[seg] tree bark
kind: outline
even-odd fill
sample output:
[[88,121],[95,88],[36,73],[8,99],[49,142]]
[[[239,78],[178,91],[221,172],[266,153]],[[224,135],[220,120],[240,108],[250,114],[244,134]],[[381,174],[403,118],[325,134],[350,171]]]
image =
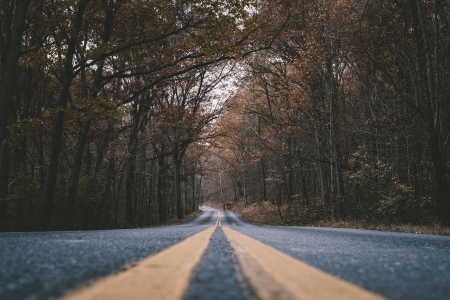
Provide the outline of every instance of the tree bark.
[[437,98],[434,87],[436,83],[433,77],[433,69],[432,56],[428,41],[422,7],[420,0],[410,0],[410,5],[413,18],[414,28],[416,39],[419,69],[419,75],[424,103],[424,107],[425,125],[427,129],[428,138],[427,140],[429,145],[433,169],[433,176],[435,192],[436,214],[438,221],[445,225],[450,225],[450,203],[447,176],[446,162],[444,156],[440,119],[441,111],[441,105]]
[[177,217],[178,219],[182,219],[184,215],[184,211],[183,206],[181,195],[181,176],[180,172],[181,164],[181,159],[179,154],[177,153],[176,152],[173,156],[175,166],[174,167],[174,174],[175,194],[175,199],[177,211]]
[[[16,81],[16,77],[22,42],[22,37],[24,30],[27,13],[31,0],[18,0],[14,2],[3,1],[3,8],[5,17],[3,25],[5,29],[6,36],[1,38],[0,51],[0,67],[0,126],[0,144],[1,146],[8,135],[8,127],[12,119],[11,116],[11,111],[13,103],[13,94]],[[15,3],[15,7],[11,6]]]
[[327,69],[327,76],[328,80],[327,84],[329,89],[330,99],[330,136],[329,140],[330,146],[330,163],[331,167],[330,174],[331,200],[332,218],[339,218],[339,203],[336,203],[341,200],[341,186],[340,182],[341,174],[338,158],[339,158],[338,143],[338,126],[337,122],[338,110],[338,83],[337,83],[333,73],[333,67],[330,60]]
[[10,157],[7,143],[4,143],[8,136],[8,127],[12,120],[13,94],[16,81],[16,77],[22,42],[22,36],[24,31],[28,8],[31,0],[19,0],[15,2],[4,1],[2,9],[4,10],[4,22],[3,26],[5,35],[0,37],[0,147],[3,146],[2,167],[0,175],[0,206],[1,214],[6,212],[6,199],[9,189],[8,189],[10,173]]
[[68,201],[67,222],[67,230],[74,230],[75,207],[78,191],[79,181],[82,163],[83,154],[86,147],[86,143],[91,122],[90,120],[82,122],[82,123],[76,149],[75,157],[72,170],[70,183],[68,192],[68,196],[67,203]]
[[197,212],[198,210],[198,205],[196,199],[196,195],[195,178],[195,172],[193,172],[192,176],[191,174],[192,188],[192,194],[191,192],[192,198],[192,212]]
[[45,230],[49,229],[51,222],[55,191],[56,187],[56,182],[59,165],[59,159],[62,149],[62,144],[64,120],[64,114],[63,109],[67,106],[67,102],[70,95],[70,89],[74,76],[73,71],[73,58],[75,54],[78,41],[78,35],[81,29],[83,19],[86,7],[90,0],[81,0],[79,3],[76,16],[73,27],[72,35],[68,44],[64,68],[62,89],[58,101],[58,110],[54,124],[52,138],[51,155],[47,178],[47,184],[45,194],[45,199],[43,217],[43,229]]
[[126,220],[127,228],[133,227],[134,225],[133,204],[133,198],[134,192],[133,194],[134,184],[134,169],[135,171],[134,164],[129,166],[127,170],[126,189]]
[[[164,156],[160,156],[158,160],[158,168],[157,191],[157,195],[159,210],[159,223],[162,224],[167,221],[166,197],[166,177],[167,179],[166,173],[165,158]],[[163,152],[163,149],[160,151]]]
[[127,227],[133,227],[135,222],[134,223],[133,202],[134,192],[134,174],[136,166],[136,161],[138,142],[138,137],[140,114],[140,110],[137,103],[133,103],[132,122],[130,132],[130,139],[128,145],[127,153],[128,157],[126,162],[127,168],[126,191],[126,217]]
[[1,198],[0,196],[0,217],[6,219],[7,213],[7,205],[6,198],[8,194],[8,188],[9,182],[7,179],[9,178],[10,160],[9,146],[5,143],[2,148],[2,153],[1,170],[0,168],[2,179],[0,182],[1,186],[0,187]]

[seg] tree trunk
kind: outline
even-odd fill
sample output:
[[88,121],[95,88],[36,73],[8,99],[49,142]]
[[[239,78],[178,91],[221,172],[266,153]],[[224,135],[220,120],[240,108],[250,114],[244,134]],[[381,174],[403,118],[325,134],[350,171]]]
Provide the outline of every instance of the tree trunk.
[[195,176],[195,172],[193,172],[192,176],[191,174],[192,188],[192,212],[197,212],[198,210],[198,201],[196,201],[196,197]]
[[136,159],[138,143],[138,134],[140,114],[138,110],[138,105],[135,103],[133,103],[132,122],[130,133],[130,138],[128,146],[127,153],[128,158],[126,163],[127,167],[126,192],[126,217],[127,227],[131,227],[134,226],[134,216],[133,209],[137,209],[133,207],[133,197],[135,197],[134,192],[134,176],[136,164]]
[[6,216],[6,199],[9,189],[8,189],[10,173],[10,158],[8,145],[3,142],[7,139],[8,133],[8,127],[12,119],[13,95],[15,85],[19,59],[22,42],[22,37],[25,26],[25,22],[29,5],[32,0],[19,0],[15,2],[4,1],[2,6],[4,17],[2,27],[4,27],[6,35],[5,37],[0,37],[0,117],[0,149],[3,145],[3,153],[2,166],[0,176],[0,215]]
[[134,178],[135,165],[131,161],[127,169],[126,190],[126,216],[127,228],[135,226],[134,225],[133,204],[133,198]]
[[247,186],[246,179],[245,166],[244,164],[243,173],[243,191],[244,203],[244,207],[248,206],[247,205]]
[[10,158],[9,147],[7,143],[4,143],[1,152],[2,150],[1,172],[1,176],[2,180],[0,182],[0,217],[4,219],[6,218],[7,214],[7,203],[6,198],[8,194],[9,177],[10,163]]
[[279,182],[277,189],[277,207],[279,214],[281,222],[282,220],[283,222],[283,218],[281,210],[281,200],[282,192],[281,185]]
[[58,101],[58,110],[54,124],[52,138],[51,155],[47,178],[47,184],[45,194],[45,199],[43,217],[43,229],[49,229],[51,222],[54,198],[57,177],[59,165],[59,157],[62,150],[62,144],[64,120],[64,114],[63,109],[67,106],[67,102],[70,94],[70,88],[72,84],[73,76],[73,59],[78,41],[78,34],[79,34],[84,16],[85,8],[90,0],[81,0],[79,3],[76,17],[73,28],[72,35],[68,44],[68,46],[64,68],[62,89]]
[[265,199],[266,199],[266,189],[267,191],[266,182],[266,170],[265,165],[264,158],[261,158],[260,162],[261,162],[262,180],[262,198]]
[[[159,211],[159,223],[162,224],[167,221],[166,195],[166,182],[167,178],[166,173],[165,158],[164,156],[160,156],[158,160],[158,168],[157,191],[157,195]],[[163,149],[160,151],[163,152]]]
[[[3,5],[4,22],[1,26],[5,28],[6,36],[1,38],[0,53],[1,66],[0,73],[0,144],[1,146],[8,135],[8,126],[10,125],[11,117],[11,111],[13,104],[13,94],[16,81],[16,77],[22,42],[22,38],[28,9],[31,0],[19,0],[15,1],[2,1]],[[15,4],[15,7],[11,7]]]
[[429,147],[431,154],[433,176],[435,192],[436,214],[437,218],[443,225],[450,225],[450,203],[447,176],[446,162],[444,156],[440,119],[441,111],[441,105],[436,95],[434,87],[436,83],[433,77],[433,65],[431,55],[431,51],[428,42],[421,2],[420,0],[410,0],[410,6],[413,17],[417,48],[419,69],[419,77],[425,105],[424,109],[425,123],[427,130]]
[[303,197],[305,200],[305,206],[308,207],[310,206],[309,197],[308,193],[305,178],[304,173],[302,170],[301,175],[302,191]]
[[173,157],[175,166],[174,167],[174,176],[175,194],[175,198],[177,213],[177,217],[178,219],[182,219],[184,215],[183,202],[182,204],[181,193],[181,177],[180,179],[181,173],[180,175],[181,159],[178,153],[175,153]]
[[331,200],[332,218],[339,218],[339,203],[336,202],[341,200],[341,188],[340,179],[341,177],[338,158],[339,158],[338,143],[338,126],[337,122],[338,106],[338,98],[337,83],[333,73],[331,62],[329,62],[327,72],[328,82],[330,93],[330,136],[329,140],[330,146],[330,163],[331,167],[330,174]]
[[75,207],[78,191],[79,181],[82,163],[83,154],[86,146],[86,143],[91,122],[90,120],[82,122],[80,133],[78,138],[75,156],[71,175],[70,184],[69,186],[67,204],[68,202],[67,221],[67,226],[68,230],[74,230]]

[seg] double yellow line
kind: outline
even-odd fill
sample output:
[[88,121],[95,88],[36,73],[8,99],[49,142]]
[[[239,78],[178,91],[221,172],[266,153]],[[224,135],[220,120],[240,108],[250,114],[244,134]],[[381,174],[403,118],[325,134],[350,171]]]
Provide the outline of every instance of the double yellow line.
[[[379,296],[303,263],[277,250],[227,227],[222,227],[238,259],[246,276],[255,290],[259,298],[263,300],[280,299],[351,299],[372,300],[385,299]],[[97,281],[90,285],[68,293],[63,299],[91,300],[116,299],[182,299],[188,288],[193,271],[208,246],[210,238],[217,227],[221,227],[221,213],[219,212],[215,225],[189,238],[158,253],[140,261],[137,265],[123,272],[111,275]]]
[[222,227],[225,233],[229,242],[238,258],[244,273],[251,283],[260,299],[318,299],[316,300],[329,299],[380,300],[384,298],[360,287],[331,275],[318,269],[308,265],[254,239],[240,233],[227,227]]
[[221,227],[221,213],[222,212],[218,211],[218,216],[216,221],[215,224],[216,227]]

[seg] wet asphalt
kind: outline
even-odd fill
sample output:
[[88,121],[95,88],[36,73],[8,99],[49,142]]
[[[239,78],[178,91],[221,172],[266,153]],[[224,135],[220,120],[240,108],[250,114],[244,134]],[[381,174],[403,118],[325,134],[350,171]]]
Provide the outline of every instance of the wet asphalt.
[[[222,226],[228,226],[309,264],[391,299],[450,299],[450,237],[428,235],[393,233],[363,230],[296,227],[264,227],[248,224],[230,212],[222,212]],[[205,212],[190,222],[174,226],[141,229],[98,231],[0,233],[0,299],[47,299],[62,296],[66,291],[101,277],[124,269],[141,259],[164,249],[215,224],[218,212],[205,207]],[[190,287],[184,299],[255,299],[255,295],[243,274],[220,226],[215,231],[200,263],[194,271]]]

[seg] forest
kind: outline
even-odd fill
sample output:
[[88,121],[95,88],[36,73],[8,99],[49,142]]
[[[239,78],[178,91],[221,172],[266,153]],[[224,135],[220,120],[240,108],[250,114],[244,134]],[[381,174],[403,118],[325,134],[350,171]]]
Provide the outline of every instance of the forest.
[[246,206],[259,206],[268,198],[286,224],[307,224],[316,220],[362,220],[371,222],[450,225],[450,144],[450,4],[447,0],[43,0],[0,0],[0,231],[107,229],[154,226],[191,216],[202,202],[211,201],[224,206],[233,201]]

